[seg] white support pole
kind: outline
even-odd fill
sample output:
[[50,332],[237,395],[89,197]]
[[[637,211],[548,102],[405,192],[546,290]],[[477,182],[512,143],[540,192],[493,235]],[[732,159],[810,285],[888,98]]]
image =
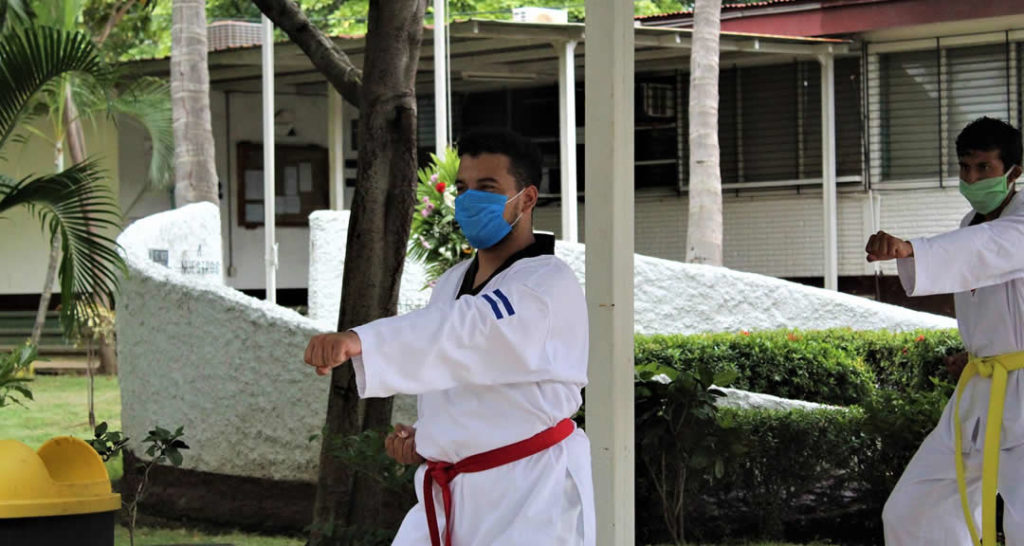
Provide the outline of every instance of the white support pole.
[[345,130],[344,117],[344,100],[329,82],[327,88],[328,132],[329,184],[329,205],[332,210],[345,210],[345,177],[344,134]]
[[634,490],[634,343],[633,291],[634,287],[634,108],[634,9],[632,0],[586,0],[586,36],[591,37],[586,48],[585,88],[586,104],[585,142],[586,180],[586,285],[590,330],[590,381],[586,393],[586,429],[591,439],[597,528],[597,545],[602,546],[630,546],[635,543]]
[[834,68],[834,57],[831,51],[818,56],[821,67],[822,168],[824,212],[824,287],[829,290],[838,290],[838,251],[837,218],[836,158]]
[[269,18],[262,16],[262,124],[263,146],[264,201],[265,264],[265,274],[266,300],[276,304],[276,293],[277,245],[275,237],[275,146],[274,123],[275,114],[274,91],[273,24]]
[[575,61],[576,41],[569,41],[555,45],[559,54],[560,156],[561,160],[561,189],[562,239],[571,242],[578,242],[577,164],[576,147]]
[[435,119],[435,152],[438,156],[443,158],[444,152],[449,143],[448,122],[448,90],[447,43],[446,36],[447,22],[445,10],[445,0],[434,0],[433,56],[434,68],[434,97]]

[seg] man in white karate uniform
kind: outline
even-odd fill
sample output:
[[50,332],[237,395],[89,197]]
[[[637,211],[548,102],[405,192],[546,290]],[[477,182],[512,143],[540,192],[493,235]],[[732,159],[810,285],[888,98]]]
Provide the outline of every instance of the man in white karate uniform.
[[526,139],[504,130],[466,135],[461,141],[455,217],[471,244],[479,250],[475,258],[453,267],[436,282],[428,307],[401,316],[382,319],[346,332],[316,336],[309,343],[305,358],[321,375],[351,359],[361,397],[385,397],[400,393],[418,395],[418,421],[414,427],[398,426],[387,442],[388,453],[402,463],[422,463],[416,475],[418,504],[406,515],[394,543],[404,545],[496,546],[500,545],[559,546],[596,544],[589,441],[570,419],[582,404],[581,390],[587,382],[588,324],[585,296],[572,270],[554,255],[554,237],[532,233],[532,213],[537,201],[542,164],[539,150]]
[[883,514],[886,545],[955,546],[978,544],[983,535],[985,546],[995,545],[995,496],[997,488],[1005,501],[1004,524],[1008,545],[1024,545],[1024,377],[1018,369],[1024,366],[1024,201],[1013,187],[1021,173],[1022,153],[1021,131],[1001,121],[982,117],[968,125],[956,139],[960,169],[960,190],[974,209],[962,221],[960,229],[936,236],[904,241],[882,232],[871,237],[866,248],[869,261],[898,259],[899,278],[909,296],[954,293],[959,332],[970,356],[957,388],[936,428],[930,433],[912,459],[887,502]]

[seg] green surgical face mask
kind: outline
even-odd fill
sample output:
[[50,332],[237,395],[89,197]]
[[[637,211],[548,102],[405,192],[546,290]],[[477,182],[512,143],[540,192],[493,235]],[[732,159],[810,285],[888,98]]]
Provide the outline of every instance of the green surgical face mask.
[[989,214],[1000,206],[1005,200],[1010,190],[1010,184],[1008,184],[1008,176],[1012,169],[1002,176],[980,180],[970,185],[961,178],[959,186],[960,193],[968,200],[974,210],[982,214]]

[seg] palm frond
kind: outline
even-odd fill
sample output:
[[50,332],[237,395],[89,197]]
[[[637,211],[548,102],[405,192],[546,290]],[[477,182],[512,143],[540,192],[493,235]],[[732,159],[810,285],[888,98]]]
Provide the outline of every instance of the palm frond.
[[28,23],[36,16],[29,1],[23,0],[0,0],[0,32],[2,32],[10,25],[23,25]]
[[152,186],[158,188],[167,188],[173,183],[174,155],[174,141],[172,109],[169,84],[165,81],[157,78],[140,78],[127,86],[111,103],[111,112],[124,115],[139,123],[146,131],[152,143],[152,153],[149,168],[149,179]]
[[0,149],[4,145],[20,121],[33,95],[49,82],[61,75],[76,72],[84,73],[97,78],[104,78],[109,72],[89,36],[81,32],[33,25],[8,31],[0,35]]
[[63,253],[59,269],[62,302],[60,316],[65,333],[69,337],[85,312],[94,310],[96,297],[113,298],[120,274],[126,270],[116,242],[104,233],[107,228],[120,228],[120,214],[116,199],[105,185],[100,184],[103,175],[94,161],[86,161],[72,166],[60,173],[15,181],[0,174],[0,214],[17,206],[26,206],[48,227],[51,238],[60,235]]

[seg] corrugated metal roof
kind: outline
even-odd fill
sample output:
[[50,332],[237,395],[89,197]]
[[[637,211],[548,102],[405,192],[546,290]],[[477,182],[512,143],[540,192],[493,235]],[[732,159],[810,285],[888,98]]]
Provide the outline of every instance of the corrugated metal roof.
[[[749,2],[723,2],[722,7],[722,11],[731,11],[758,8],[770,7],[780,5],[815,2],[815,0],[760,0]],[[639,21],[645,21],[689,17],[693,15],[693,10],[681,11],[634,17]],[[818,3],[824,4],[829,2],[829,0],[817,0]]]

